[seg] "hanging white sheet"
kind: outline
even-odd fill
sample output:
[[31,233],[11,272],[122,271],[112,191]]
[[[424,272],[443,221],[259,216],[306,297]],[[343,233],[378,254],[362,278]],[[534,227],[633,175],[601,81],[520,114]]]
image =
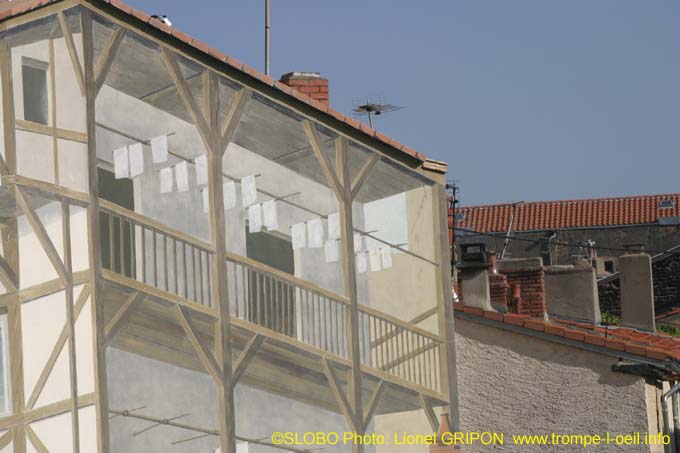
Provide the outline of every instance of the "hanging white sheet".
[[363,237],[361,234],[355,233],[353,237],[354,243],[354,249],[355,253],[363,250]]
[[159,163],[166,162],[168,158],[168,138],[165,134],[151,139],[152,157],[153,163]]
[[170,193],[173,189],[173,171],[172,167],[168,167],[160,170],[160,193]]
[[233,209],[236,205],[236,185],[234,181],[230,181],[223,184],[223,188],[224,206],[225,210]]
[[365,253],[363,252],[359,252],[356,256],[356,262],[357,272],[360,273],[365,273],[367,270],[367,258]]
[[248,207],[249,232],[252,233],[259,233],[262,229],[262,204],[256,204]]
[[323,223],[321,218],[316,218],[308,221],[307,224],[309,240],[308,248],[319,248],[323,247],[323,241],[324,237],[323,232]]
[[293,225],[291,230],[292,242],[292,248],[295,250],[302,249],[306,247],[306,231],[307,227],[305,223],[299,223]]
[[201,155],[194,160],[196,175],[196,181],[197,185],[206,185],[208,182],[208,176],[207,159],[206,155]]
[[339,213],[333,213],[328,216],[328,235],[330,240],[340,240],[340,217]]
[[381,259],[382,263],[382,267],[385,269],[391,268],[392,266],[392,252],[390,247],[380,248]]
[[263,216],[263,223],[266,228],[270,231],[277,230],[279,227],[277,209],[277,204],[275,200],[270,200],[262,204]]
[[241,181],[242,201],[243,207],[247,207],[257,202],[257,196],[256,179],[254,175],[242,177]]
[[209,210],[209,193],[208,188],[203,188],[205,189],[201,189],[202,198],[203,206],[203,212],[208,214]]
[[129,169],[130,177],[134,177],[144,172],[144,164],[143,145],[140,143],[136,143],[128,147],[129,153]]
[[187,192],[189,189],[189,184],[188,165],[186,161],[183,161],[175,166],[175,176],[177,187],[178,192]]
[[329,240],[324,243],[324,254],[326,263],[331,263],[339,261],[339,241],[335,240]]
[[128,146],[120,148],[113,151],[113,161],[114,167],[115,179],[120,179],[129,177],[129,157]]
[[381,269],[381,258],[380,251],[377,249],[373,249],[368,252],[369,256],[370,268],[371,271],[380,271]]

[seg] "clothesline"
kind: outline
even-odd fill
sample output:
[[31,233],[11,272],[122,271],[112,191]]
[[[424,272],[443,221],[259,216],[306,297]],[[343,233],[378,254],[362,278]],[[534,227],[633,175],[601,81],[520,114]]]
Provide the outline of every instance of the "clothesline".
[[[385,245],[398,250],[404,253],[438,267],[439,264],[429,259],[407,249],[400,245],[391,243],[371,234],[370,232],[363,231],[353,226],[353,231],[370,238]],[[258,188],[257,192],[273,199],[276,199],[291,206],[324,219],[328,219],[328,215],[320,213],[304,206],[272,193]],[[150,140],[139,138],[98,122],[95,125],[109,131],[140,143],[150,144]],[[193,161],[168,150],[168,154],[193,164]],[[237,183],[240,179],[223,172],[223,176]],[[166,135],[171,135],[176,134],[173,132]],[[256,174],[255,177],[261,176],[261,174]]]

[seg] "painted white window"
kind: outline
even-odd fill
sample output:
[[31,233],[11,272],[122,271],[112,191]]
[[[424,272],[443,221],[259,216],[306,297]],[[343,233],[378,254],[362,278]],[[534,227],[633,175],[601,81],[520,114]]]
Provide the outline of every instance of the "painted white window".
[[1,313],[0,316],[0,414],[9,414],[11,406],[10,389],[9,359],[8,350],[8,340],[7,313]]
[[48,93],[47,80],[48,64],[44,62],[23,56],[22,63],[23,103],[25,120],[47,125],[48,123]]

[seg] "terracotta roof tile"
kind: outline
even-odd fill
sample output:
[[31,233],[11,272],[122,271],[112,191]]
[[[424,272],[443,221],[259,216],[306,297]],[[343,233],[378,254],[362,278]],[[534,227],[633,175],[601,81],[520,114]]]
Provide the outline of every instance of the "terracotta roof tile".
[[526,315],[485,310],[477,307],[467,306],[462,303],[453,303],[454,310],[465,314],[522,327],[528,331],[536,331],[543,332],[549,336],[562,337],[591,345],[600,346],[615,351],[646,357],[650,359],[662,361],[671,358],[680,361],[680,338],[637,331],[629,328],[596,326],[569,320],[555,319],[532,318]]
[[[680,217],[680,194],[671,194],[649,195],[625,197],[556,201],[528,202],[516,206],[513,231],[524,231],[629,225],[652,224],[665,217]],[[498,204],[463,207],[459,208],[459,213],[464,215],[463,219],[458,221],[456,226],[484,233],[493,232],[503,232],[507,230],[513,208],[511,204]],[[672,201],[674,206],[665,208],[660,207],[660,201]]]
[[[268,76],[238,61],[174,28],[167,25],[143,12],[133,8],[119,0],[97,0],[102,3],[108,4],[130,15],[140,21],[148,24],[172,36],[206,54],[242,71],[261,82],[274,87],[319,110],[381,142],[406,154],[424,163],[427,159],[425,155],[410,148],[387,136],[372,129],[366,125],[330,108],[325,104],[319,102],[298,91],[292,89],[284,84],[276,82]],[[49,3],[55,3],[63,0],[28,0],[15,2],[11,5],[0,5],[0,21],[40,7]],[[446,174],[447,168],[446,163],[440,162],[435,165],[428,164],[426,169]]]

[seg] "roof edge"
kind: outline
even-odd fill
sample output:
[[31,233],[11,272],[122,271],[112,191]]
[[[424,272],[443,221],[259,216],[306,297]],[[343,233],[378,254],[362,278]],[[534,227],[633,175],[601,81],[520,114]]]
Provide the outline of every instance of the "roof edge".
[[[251,67],[164,23],[148,14],[134,8],[119,0],[80,0],[84,4],[91,4],[97,7],[109,7],[125,14],[144,24],[148,25],[211,58],[229,66],[256,81],[273,88],[287,96],[305,104],[317,111],[328,115],[337,121],[393,150],[416,160],[425,168],[440,172],[446,172],[447,164],[441,161],[435,161],[428,158],[422,153],[364,124],[357,120],[313,99],[301,92],[290,87]],[[0,22],[15,17],[51,4],[55,4],[65,0],[22,0],[15,6],[4,11],[0,11]]]

